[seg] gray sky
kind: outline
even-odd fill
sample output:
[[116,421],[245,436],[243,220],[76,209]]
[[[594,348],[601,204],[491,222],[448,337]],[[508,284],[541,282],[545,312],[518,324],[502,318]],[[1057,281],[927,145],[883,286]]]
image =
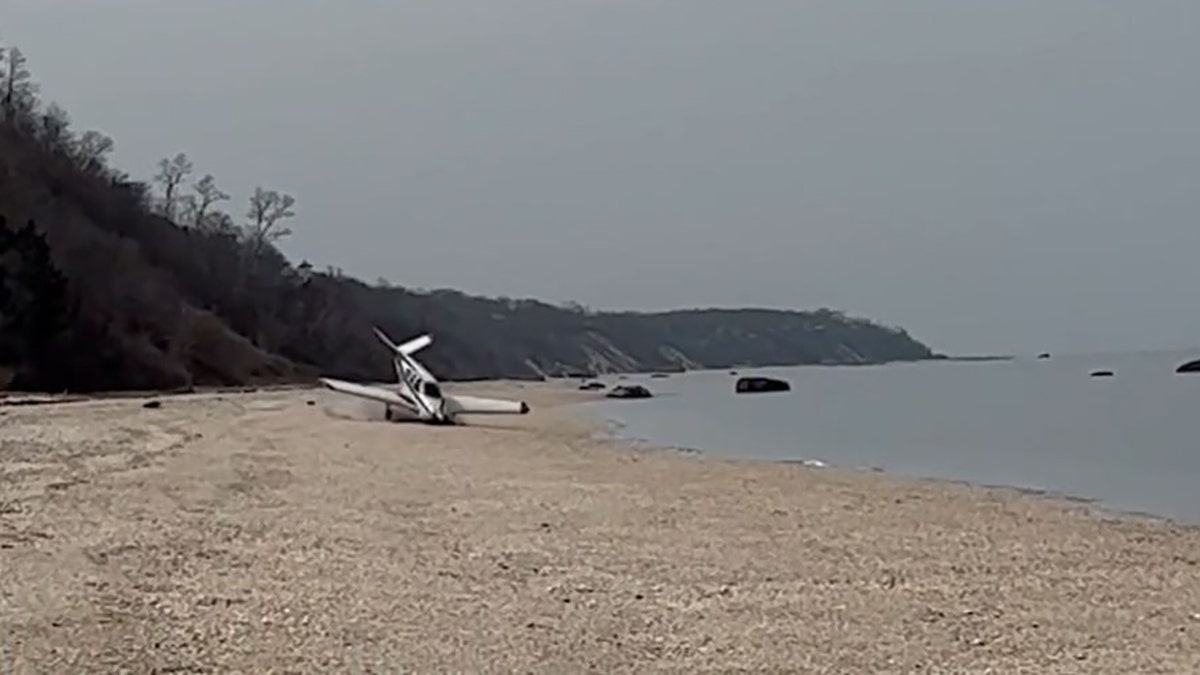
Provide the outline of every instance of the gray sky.
[[1200,3],[1190,0],[851,1],[747,0],[436,0],[0,0],[0,39],[23,46],[47,97],[67,107],[78,128],[98,128],[117,140],[116,165],[147,178],[158,158],[183,150],[242,202],[255,183],[292,192],[299,202],[288,254],[404,285],[583,302],[599,308],[653,309],[686,306],[836,307],[905,327],[937,349],[953,352],[1022,352],[1200,346],[1200,130]]

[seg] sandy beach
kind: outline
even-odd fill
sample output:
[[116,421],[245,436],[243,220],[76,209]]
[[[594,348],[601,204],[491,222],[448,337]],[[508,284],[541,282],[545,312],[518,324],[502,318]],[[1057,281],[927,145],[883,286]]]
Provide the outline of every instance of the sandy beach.
[[0,662],[5,672],[288,672],[488,672],[1141,673],[1200,673],[1200,529],[1142,519],[1097,515],[1084,506],[1001,490],[792,465],[719,462],[673,452],[637,450],[594,436],[595,427],[565,404],[590,395],[549,384],[492,383],[457,388],[527,399],[535,410],[526,417],[476,418],[469,427],[449,428],[364,420],[354,406],[313,390],[162,397],[160,409],[144,409],[140,398],[0,408]]

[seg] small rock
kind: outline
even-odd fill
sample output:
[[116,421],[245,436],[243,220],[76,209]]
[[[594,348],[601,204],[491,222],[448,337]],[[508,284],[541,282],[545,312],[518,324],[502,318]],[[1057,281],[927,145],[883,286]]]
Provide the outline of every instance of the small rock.
[[157,409],[161,407],[161,402],[156,400],[151,400],[144,403],[142,407],[148,409]]

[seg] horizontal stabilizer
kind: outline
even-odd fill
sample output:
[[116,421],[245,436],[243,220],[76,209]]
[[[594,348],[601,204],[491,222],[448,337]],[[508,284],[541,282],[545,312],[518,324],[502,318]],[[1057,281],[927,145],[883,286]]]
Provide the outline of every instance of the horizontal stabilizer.
[[530,409],[526,402],[520,401],[455,395],[445,397],[446,412],[450,414],[527,414]]
[[424,334],[398,345],[391,340],[381,329],[375,326],[374,331],[379,339],[394,353],[399,353],[409,356],[430,345],[433,341],[430,335]]
[[430,345],[433,341],[431,335],[425,334],[404,343],[399,346],[399,350],[406,355],[411,355],[420,350]]

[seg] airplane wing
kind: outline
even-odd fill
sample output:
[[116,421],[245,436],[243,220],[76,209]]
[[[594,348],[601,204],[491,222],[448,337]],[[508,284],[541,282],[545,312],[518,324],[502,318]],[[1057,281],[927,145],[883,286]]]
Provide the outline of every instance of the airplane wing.
[[417,407],[410,401],[396,392],[380,387],[371,386],[331,379],[321,378],[320,381],[329,389],[354,396],[404,408],[415,415],[419,414]]
[[530,410],[528,404],[523,401],[519,401],[458,395],[447,395],[445,399],[447,413],[454,414],[527,414]]

